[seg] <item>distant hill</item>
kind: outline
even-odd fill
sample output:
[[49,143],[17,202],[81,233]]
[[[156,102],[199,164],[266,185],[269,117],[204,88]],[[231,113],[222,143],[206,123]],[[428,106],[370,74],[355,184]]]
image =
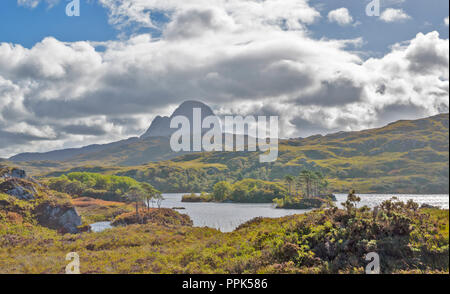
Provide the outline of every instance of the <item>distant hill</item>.
[[449,114],[441,114],[432,117],[416,120],[398,121],[381,128],[352,132],[341,132],[324,136],[320,135],[280,141],[278,161],[271,163],[260,163],[258,152],[209,152],[182,154],[169,152],[168,138],[158,137],[141,139],[118,145],[101,151],[82,154],[63,162],[35,162],[21,163],[23,167],[41,174],[45,172],[54,171],[53,175],[61,174],[61,170],[91,171],[129,176],[141,181],[147,181],[163,192],[186,192],[210,189],[213,184],[220,180],[234,181],[243,177],[277,181],[281,181],[286,174],[297,175],[302,169],[320,170],[328,176],[334,191],[346,192],[351,188],[357,189],[359,193],[449,193]]
[[[46,161],[81,162],[107,162],[108,164],[125,165],[132,165],[172,158],[180,155],[180,153],[173,153],[169,145],[169,138],[176,129],[170,129],[170,122],[173,117],[179,116],[183,116],[187,117],[191,125],[191,130],[193,125],[193,111],[195,107],[201,109],[202,119],[208,116],[215,116],[210,107],[203,103],[198,101],[185,101],[176,109],[170,117],[165,117],[157,116],[153,121],[147,131],[139,138],[135,137],[120,141],[101,145],[91,145],[80,148],[74,148],[58,150],[42,153],[23,153],[10,157],[9,161],[15,162]],[[203,133],[209,129],[202,129]]]
[[58,150],[42,153],[21,153],[11,157],[9,160],[14,162],[37,161],[46,161],[44,160],[53,161],[63,161],[73,159],[78,156],[86,154],[93,153],[105,150],[109,148],[113,148],[119,146],[128,144],[134,142],[138,141],[138,138],[129,138],[129,139],[112,143],[100,145],[91,145],[79,148],[73,148]]

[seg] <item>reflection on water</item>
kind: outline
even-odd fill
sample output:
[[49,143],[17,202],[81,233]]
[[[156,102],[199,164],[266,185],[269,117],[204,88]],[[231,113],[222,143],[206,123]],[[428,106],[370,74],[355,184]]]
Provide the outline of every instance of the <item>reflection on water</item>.
[[252,204],[230,203],[213,203],[209,202],[205,203],[195,203],[181,202],[182,194],[163,194],[164,200],[161,207],[171,208],[176,207],[183,207],[186,209],[178,210],[179,212],[190,216],[195,226],[200,227],[206,226],[218,229],[224,232],[229,232],[233,230],[241,224],[256,217],[280,217],[288,215],[304,213],[310,210],[295,210],[275,209],[273,205],[269,203],[265,204]]
[[[445,209],[449,209],[449,195],[441,194],[420,195],[416,194],[415,195],[407,194],[356,194],[361,198],[361,202],[359,202],[358,206],[361,207],[365,205],[369,207],[373,207],[381,203],[386,200],[388,200],[395,196],[399,201],[406,202],[411,199],[420,205],[425,204],[425,203],[430,205],[439,207]],[[347,197],[347,194],[336,194],[337,204],[338,207],[342,207],[341,203],[346,201]]]
[[110,222],[98,222],[90,225],[93,232],[100,232],[105,230],[108,229],[112,228]]
[[[273,204],[252,204],[230,203],[195,203],[181,202],[181,198],[184,193],[179,193],[175,194],[163,194],[164,200],[161,207],[169,208],[180,207],[186,208],[178,211],[181,213],[189,215],[196,227],[202,227],[206,226],[218,229],[224,232],[230,232],[243,223],[256,217],[271,217],[273,218],[296,214],[301,214],[311,210],[297,210],[275,209]],[[449,195],[408,195],[404,194],[400,195],[386,194],[358,194],[361,198],[360,206],[366,205],[370,207],[374,207],[384,201],[396,196],[398,200],[406,202],[411,199],[420,204],[425,203],[447,209],[449,208]],[[111,227],[109,222],[99,222],[91,225],[93,231],[98,232]],[[337,202],[337,206],[341,208],[341,203],[347,199],[347,194],[336,194]]]

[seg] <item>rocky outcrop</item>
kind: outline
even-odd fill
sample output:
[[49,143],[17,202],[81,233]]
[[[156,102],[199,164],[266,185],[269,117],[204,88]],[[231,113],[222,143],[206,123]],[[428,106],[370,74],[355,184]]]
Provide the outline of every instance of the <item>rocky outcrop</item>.
[[7,180],[1,183],[0,184],[0,192],[7,194],[21,200],[31,200],[35,199],[36,190],[33,186],[32,184],[27,181],[20,179],[12,178],[8,178]]
[[[25,171],[14,168],[0,168],[0,192],[13,197],[3,199],[0,205],[0,209],[9,212],[20,213],[24,215],[30,214],[35,216],[40,225],[57,230],[63,233],[78,233],[82,224],[80,216],[68,198],[63,194],[56,197],[53,192],[48,190],[32,178],[27,178]],[[19,210],[14,198],[31,203],[25,208]]]
[[14,178],[25,179],[27,176],[25,171],[17,168],[1,167],[0,168],[0,178],[6,179],[9,178]]
[[81,219],[74,207],[69,205],[54,205],[47,203],[45,203],[38,206],[36,210],[36,213],[38,221],[43,226],[58,230],[62,233],[79,233],[79,228],[82,224]]

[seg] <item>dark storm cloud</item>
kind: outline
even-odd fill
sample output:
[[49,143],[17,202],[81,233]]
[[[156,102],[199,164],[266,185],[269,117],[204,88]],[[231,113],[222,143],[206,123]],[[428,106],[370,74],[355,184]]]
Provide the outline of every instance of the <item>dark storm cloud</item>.
[[290,123],[294,125],[296,130],[296,136],[301,137],[307,137],[312,135],[321,134],[323,135],[338,130],[335,128],[329,128],[325,126],[319,122],[315,120],[314,121],[305,119],[301,116],[297,116],[290,120]]
[[59,129],[63,132],[76,135],[86,135],[99,136],[107,134],[107,131],[105,130],[100,126],[96,126],[78,125],[66,125],[68,126],[64,126]]
[[362,99],[363,89],[362,87],[356,86],[354,82],[348,79],[342,78],[332,81],[322,81],[319,90],[311,94],[302,96],[296,100],[298,104],[303,105],[310,105],[333,106],[340,106],[360,101]]
[[277,96],[281,94],[287,95],[293,93],[304,90],[313,84],[314,75],[305,65],[293,60],[289,60],[291,54],[296,54],[282,48],[270,47],[263,50],[256,50],[251,52],[247,52],[220,62],[209,68],[210,73],[204,78],[199,81],[199,85],[205,93],[216,93],[215,100],[223,102],[224,99],[256,99]]
[[424,43],[420,43],[409,51],[406,57],[410,62],[409,68],[412,71],[419,74],[426,74],[431,73],[444,67],[449,67],[449,62],[448,49],[447,52],[436,46],[430,46],[430,44]]
[[209,9],[191,8],[176,15],[174,20],[168,26],[164,34],[167,39],[191,38],[200,36],[206,32],[216,31],[226,29],[226,27],[231,25],[231,23],[224,21],[224,17],[219,16],[219,11],[215,9]]
[[426,110],[418,106],[411,104],[395,104],[393,105],[389,105],[377,110],[377,114],[381,125],[384,125],[391,122],[398,120],[403,120],[419,118],[426,116]]
[[90,93],[78,99],[66,100],[40,100],[27,97],[24,102],[24,106],[31,112],[35,113],[38,117],[65,118],[74,118],[87,117],[95,115],[129,115],[143,113],[149,113],[153,110],[158,109],[158,106],[162,108],[172,101],[174,96],[169,96],[169,93],[158,92],[154,90],[147,93],[140,93],[135,90],[126,91],[127,88],[123,88],[119,91],[113,91],[107,90],[94,93]]
[[0,148],[4,148],[9,146],[12,145],[17,145],[26,144],[31,141],[42,141],[51,140],[54,138],[45,138],[37,136],[21,133],[11,132],[0,130]]

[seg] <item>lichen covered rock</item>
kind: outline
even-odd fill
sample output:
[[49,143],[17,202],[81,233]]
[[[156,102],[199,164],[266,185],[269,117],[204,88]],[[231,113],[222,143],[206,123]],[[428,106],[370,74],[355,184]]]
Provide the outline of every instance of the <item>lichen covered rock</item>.
[[69,197],[65,194],[52,191],[48,189],[32,178],[27,178],[25,171],[15,168],[0,168],[0,193],[2,196],[0,203],[0,212],[3,211],[7,216],[13,213],[20,215],[20,217],[27,219],[28,222],[33,223],[37,221],[40,225],[57,230],[62,233],[78,233],[80,225],[82,225],[81,218],[72,204]]
[[25,179],[27,176],[25,171],[21,169],[16,168],[4,167],[0,166],[0,178],[14,178]]
[[78,214],[74,207],[69,205],[55,205],[48,203],[42,203],[37,207],[36,212],[38,222],[42,225],[50,228],[55,229],[63,233],[78,233],[79,229],[78,227],[82,225],[81,218]]
[[4,193],[17,198],[21,200],[31,200],[35,199],[36,190],[31,183],[28,182],[24,180],[17,178],[8,178],[7,180],[1,183],[0,184],[0,192]]

